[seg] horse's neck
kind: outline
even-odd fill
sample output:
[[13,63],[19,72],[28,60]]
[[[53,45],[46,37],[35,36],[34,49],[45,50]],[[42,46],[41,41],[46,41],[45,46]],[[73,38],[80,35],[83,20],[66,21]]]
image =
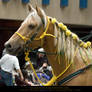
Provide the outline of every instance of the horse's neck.
[[[61,40],[61,33],[59,28],[58,28],[54,25],[50,23],[49,28],[47,32],[48,34],[52,34],[56,36],[57,38],[58,39],[51,37],[46,37],[45,39],[45,43],[44,48],[46,52],[49,52],[53,54],[51,55],[47,55],[49,62],[53,69],[55,74],[57,75],[61,73],[59,72],[62,72],[65,68],[67,64],[65,63],[67,63],[65,59],[64,60],[64,55],[60,55],[61,52],[66,53],[64,52],[63,51],[64,44],[63,46],[62,41],[64,40]],[[64,35],[63,33],[63,37],[64,39]],[[58,53],[58,55],[56,54],[54,53]],[[58,67],[58,72],[57,70]]]
[[[77,62],[76,67],[78,64],[78,62],[81,66],[83,64],[84,66],[83,61],[80,55],[77,55],[81,53],[79,53],[79,49],[78,50],[78,52],[76,53],[74,52],[76,52],[76,48],[81,48],[79,47],[76,41],[75,41],[70,37],[66,37],[65,32],[62,31],[58,28],[52,24],[50,24],[47,33],[55,35],[58,39],[51,37],[46,37],[45,39],[45,43],[44,48],[46,52],[56,53],[57,51],[58,55],[54,54],[56,55],[47,55],[49,62],[51,65],[53,69],[55,74],[57,75],[61,73],[70,63],[71,62],[75,62],[76,64],[75,60],[76,62],[75,58],[77,58]],[[84,51],[83,50],[82,48],[81,51],[82,52],[84,52],[86,58],[88,59]],[[76,54],[75,57],[74,54]],[[91,51],[90,53],[92,54]],[[58,67],[58,72],[57,70]]]

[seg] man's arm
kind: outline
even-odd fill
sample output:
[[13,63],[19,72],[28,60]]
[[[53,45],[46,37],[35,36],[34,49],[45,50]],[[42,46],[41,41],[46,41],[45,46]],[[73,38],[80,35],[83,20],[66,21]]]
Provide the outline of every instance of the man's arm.
[[21,80],[25,80],[24,79],[23,75],[20,69],[17,69],[18,74],[19,73]]
[[14,65],[15,70],[16,68],[17,73],[19,73],[19,75],[22,81],[24,78],[20,68],[18,58],[16,57],[15,56],[13,60],[15,60]]

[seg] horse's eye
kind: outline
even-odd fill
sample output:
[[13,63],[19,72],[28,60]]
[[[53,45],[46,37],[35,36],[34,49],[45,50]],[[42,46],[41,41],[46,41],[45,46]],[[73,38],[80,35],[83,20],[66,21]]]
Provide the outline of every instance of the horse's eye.
[[27,27],[29,27],[31,29],[35,28],[35,25],[31,24]]

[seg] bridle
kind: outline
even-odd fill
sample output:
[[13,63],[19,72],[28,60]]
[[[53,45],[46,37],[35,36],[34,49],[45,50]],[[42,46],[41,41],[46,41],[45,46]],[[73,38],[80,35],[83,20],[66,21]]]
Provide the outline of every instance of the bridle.
[[49,27],[50,21],[50,20],[47,16],[47,25],[45,29],[42,34],[41,34],[39,38],[36,38],[36,37],[38,34],[40,30],[41,26],[45,24],[43,24],[43,19],[42,21],[42,25],[41,24],[37,29],[37,31],[30,37],[32,38],[28,38],[24,36],[17,32],[14,32],[23,40],[25,40],[23,41],[27,44],[25,45],[30,44],[31,44],[33,40],[41,40],[46,36],[50,36],[54,38],[57,38],[55,36],[51,34],[47,34],[47,31]]

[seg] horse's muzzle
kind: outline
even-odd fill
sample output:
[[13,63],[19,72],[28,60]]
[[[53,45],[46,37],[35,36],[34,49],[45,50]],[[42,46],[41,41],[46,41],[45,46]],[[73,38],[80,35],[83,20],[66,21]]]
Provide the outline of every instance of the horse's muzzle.
[[10,43],[6,42],[4,45],[6,50],[9,54],[13,54],[14,55],[18,54],[21,50],[22,49],[21,46],[16,45],[16,46],[11,45]]
[[11,44],[6,42],[4,45],[6,49],[12,49],[12,48]]

